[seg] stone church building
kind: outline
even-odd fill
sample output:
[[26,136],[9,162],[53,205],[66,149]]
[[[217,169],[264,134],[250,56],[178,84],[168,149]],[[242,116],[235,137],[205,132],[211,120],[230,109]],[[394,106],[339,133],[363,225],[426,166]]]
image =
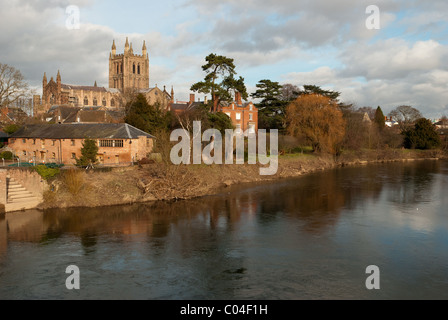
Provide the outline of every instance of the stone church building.
[[174,101],[174,91],[172,87],[170,94],[166,90],[164,86],[163,90],[157,87],[149,87],[149,56],[145,41],[143,42],[142,51],[142,55],[134,54],[133,48],[126,37],[126,42],[123,54],[118,54],[114,40],[109,58],[109,88],[102,87],[98,87],[96,81],[93,86],[83,86],[66,84],[62,83],[62,78],[59,70],[55,81],[53,77],[48,82],[46,73],[44,73],[42,86],[43,90],[42,99],[40,103],[36,101],[37,97],[35,97],[34,106],[41,104],[40,113],[45,113],[52,107],[56,105],[68,105],[74,107],[93,107],[120,108],[124,107],[124,96],[128,93],[142,93],[146,96],[148,103],[153,104],[157,102],[161,104],[162,108],[167,109],[170,103]]

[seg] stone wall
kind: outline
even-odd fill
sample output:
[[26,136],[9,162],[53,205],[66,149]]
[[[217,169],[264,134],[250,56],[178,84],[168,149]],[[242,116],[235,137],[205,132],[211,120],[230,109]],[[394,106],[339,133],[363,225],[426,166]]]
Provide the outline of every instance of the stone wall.
[[1,169],[0,172],[0,215],[4,214],[5,213],[5,209],[7,193],[7,185],[6,181],[7,177],[7,170],[5,169]]
[[[9,169],[7,173],[12,178],[19,183],[30,192],[35,196],[42,200],[43,194],[46,189],[47,189],[48,185],[47,183],[37,172],[26,169]],[[3,185],[3,180],[1,184]],[[6,193],[5,198],[6,200]],[[5,186],[6,189],[6,183]]]

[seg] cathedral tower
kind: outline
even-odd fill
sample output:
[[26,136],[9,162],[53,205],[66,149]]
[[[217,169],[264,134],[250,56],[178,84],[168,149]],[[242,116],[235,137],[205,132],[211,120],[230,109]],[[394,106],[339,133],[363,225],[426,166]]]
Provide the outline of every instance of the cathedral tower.
[[130,45],[127,37],[124,52],[124,54],[116,54],[116,48],[115,41],[113,41],[112,49],[110,54],[109,63],[109,88],[116,88],[121,90],[128,89],[149,89],[149,57],[148,55],[145,41],[143,42],[142,55],[134,54],[132,44]]

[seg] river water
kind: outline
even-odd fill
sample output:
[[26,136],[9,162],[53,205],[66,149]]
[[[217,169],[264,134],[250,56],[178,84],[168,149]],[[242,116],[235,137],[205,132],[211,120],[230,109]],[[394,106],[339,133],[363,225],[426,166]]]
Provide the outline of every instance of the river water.
[[[8,214],[0,219],[0,299],[83,299],[254,300],[345,299],[448,299],[448,161],[419,161],[337,169],[271,183],[234,187],[224,194],[173,203],[144,204],[103,208],[31,211]],[[66,267],[76,265],[80,271],[80,290],[66,290]],[[371,265],[378,266],[380,290],[366,289],[366,268]]]

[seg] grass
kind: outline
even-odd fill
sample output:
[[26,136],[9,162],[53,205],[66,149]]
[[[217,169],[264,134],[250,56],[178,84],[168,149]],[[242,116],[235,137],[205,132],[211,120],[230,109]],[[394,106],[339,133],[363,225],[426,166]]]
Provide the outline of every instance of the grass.
[[75,196],[79,194],[84,184],[84,180],[83,173],[81,170],[77,169],[67,169],[69,170],[65,170],[62,176],[63,179],[62,179],[66,187],[70,194],[75,195]]

